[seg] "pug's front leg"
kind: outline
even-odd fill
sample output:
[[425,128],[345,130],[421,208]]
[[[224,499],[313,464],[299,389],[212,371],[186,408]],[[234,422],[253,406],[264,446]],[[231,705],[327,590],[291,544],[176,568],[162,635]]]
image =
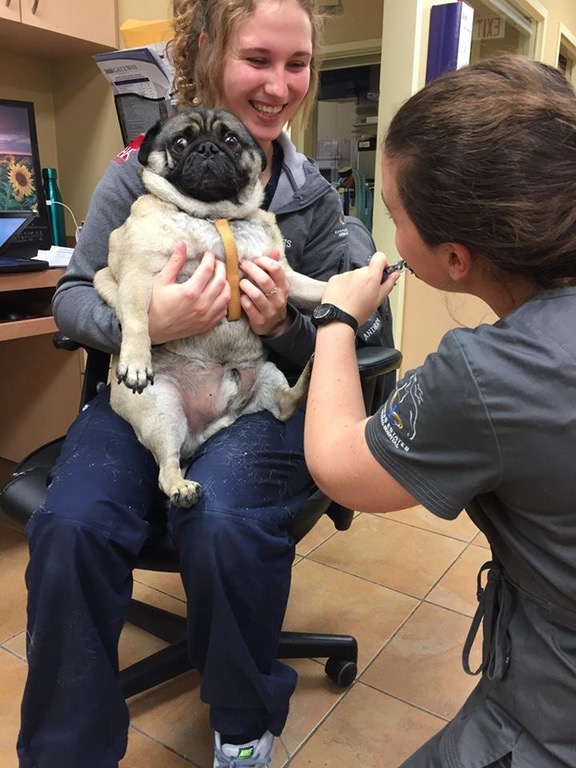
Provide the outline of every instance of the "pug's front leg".
[[151,293],[151,285],[144,291],[140,293],[119,288],[117,312],[122,330],[122,338],[121,347],[116,368],[116,377],[118,382],[123,384],[134,393],[142,393],[149,383],[154,383],[154,374],[152,362],[151,343],[148,328],[148,310]]
[[116,376],[118,383],[122,383],[134,393],[142,393],[147,386],[154,383],[154,374],[152,364],[151,355],[143,353],[139,356],[130,351],[125,350],[125,345],[123,343],[116,368]]

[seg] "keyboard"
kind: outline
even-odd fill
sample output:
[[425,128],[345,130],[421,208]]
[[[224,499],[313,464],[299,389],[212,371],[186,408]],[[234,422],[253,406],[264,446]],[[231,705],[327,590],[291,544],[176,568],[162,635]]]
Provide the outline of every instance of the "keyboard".
[[28,225],[14,240],[14,244],[34,244],[36,243],[40,244],[44,242],[45,234],[43,230]]
[[38,271],[42,271],[49,268],[49,263],[43,260],[19,257],[4,256],[0,255],[0,273],[16,273]]

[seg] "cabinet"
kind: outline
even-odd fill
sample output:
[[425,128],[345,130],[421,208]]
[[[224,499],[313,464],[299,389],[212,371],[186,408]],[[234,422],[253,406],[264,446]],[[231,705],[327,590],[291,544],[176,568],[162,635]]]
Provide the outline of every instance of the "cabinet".
[[12,322],[0,322],[0,444],[0,459],[17,462],[33,449],[65,433],[77,413],[82,383],[83,358],[81,352],[68,352],[55,349],[52,343],[52,332],[57,329],[50,313],[50,301],[59,277],[63,274],[63,270],[50,269],[42,272],[7,275],[0,275],[0,316],[16,303],[25,318]]
[[5,0],[5,5],[0,3],[0,19],[6,19],[19,22],[21,20],[20,7],[20,0]]
[[86,5],[78,0],[0,0],[0,42],[5,50],[19,52],[24,48],[34,51],[37,55],[60,56],[113,49],[117,47],[118,29],[116,0],[99,0],[90,4],[88,11]]
[[[107,85],[91,59],[93,53],[115,49],[117,45],[117,19],[116,0],[95,0],[89,4],[81,0],[0,0],[0,92],[2,96],[34,102],[41,153],[47,147],[43,165],[61,168],[68,164],[74,177],[86,177],[86,158],[104,142],[101,129],[95,127],[95,114],[101,110],[100,93],[109,96]],[[82,383],[83,353],[56,350],[51,342],[56,326],[50,310],[51,299],[62,270],[50,269],[43,272],[0,275],[0,473],[7,463],[17,462],[36,447],[64,434],[77,413]],[[75,203],[72,193],[69,197],[71,207],[77,212],[84,207]],[[21,315],[20,320],[6,320],[15,311]],[[82,174],[78,173],[81,157]]]

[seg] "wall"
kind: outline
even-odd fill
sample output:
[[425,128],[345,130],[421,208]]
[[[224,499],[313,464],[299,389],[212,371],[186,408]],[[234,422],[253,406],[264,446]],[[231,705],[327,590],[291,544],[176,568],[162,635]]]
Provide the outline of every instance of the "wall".
[[384,0],[343,0],[345,12],[343,15],[329,17],[326,30],[326,40],[328,45],[336,45],[342,43],[353,43],[371,39],[378,36],[382,23]]
[[[78,220],[85,218],[91,194],[111,158],[123,147],[110,88],[90,57],[79,57],[53,61],[0,51],[0,94],[10,97],[33,100],[36,105],[39,141],[43,165],[57,166],[64,199],[73,209]],[[379,134],[383,130],[397,106],[424,83],[429,15],[432,0],[344,0],[345,15],[330,19],[327,30],[327,45],[333,51],[343,49],[348,57],[363,46],[361,41],[382,38],[381,96],[379,110]],[[403,276],[393,296],[398,342],[404,351],[407,367],[419,363],[428,351],[435,349],[443,333],[455,324],[454,317],[470,325],[487,316],[484,307],[473,300],[447,298],[408,276]],[[516,0],[526,11],[535,6],[544,20],[541,58],[551,63],[556,62],[561,24],[576,36],[576,3],[571,0]],[[169,0],[118,0],[119,24],[129,18],[147,20],[167,18],[170,14]],[[393,229],[380,201],[380,171],[377,167],[374,232],[377,244],[392,260],[396,258]],[[67,231],[73,233],[71,220],[67,213]]]
[[[403,372],[421,363],[429,352],[434,351],[445,332],[459,324],[473,326],[483,322],[493,322],[494,316],[484,303],[475,298],[445,294],[430,288],[411,275],[404,275],[393,292],[392,298],[396,327],[396,341],[404,355]],[[430,9],[433,4],[439,4],[439,0],[385,0],[383,24],[379,122],[379,134],[381,135],[397,107],[424,84]],[[562,23],[573,36],[576,32],[576,3],[571,0],[514,0],[526,11],[532,11],[542,21],[540,47],[536,57],[556,65]],[[387,216],[380,198],[381,174],[378,168],[376,182],[374,234],[378,247],[388,255],[389,261],[395,261],[398,257],[394,242],[394,226]]]
[[[83,57],[51,60],[0,51],[0,95],[6,98],[34,101],[41,165],[58,168],[59,182],[65,203],[71,206],[78,221],[84,219],[91,193],[110,157],[121,148],[120,134],[115,121],[108,87],[91,58]],[[66,227],[68,234],[73,234],[74,228],[70,214],[66,212]]]
[[[123,146],[110,88],[90,56],[83,56],[49,59],[0,51],[0,96],[34,101],[42,165],[57,167],[59,174],[59,181],[64,201],[71,206],[78,222],[85,218],[92,192],[110,160]],[[119,0],[118,7],[119,24],[129,18],[149,20],[169,17],[170,3],[166,0]],[[66,212],[66,226],[68,234],[73,234],[74,228],[71,216]]]
[[45,166],[54,166],[57,162],[57,155],[56,132],[54,121],[54,110],[52,93],[53,85],[53,77],[49,62],[0,51],[0,97],[9,98],[34,102],[39,145],[42,149],[42,161]]
[[[58,168],[60,185],[64,201],[71,206],[78,222],[85,218],[92,192],[112,158],[123,146],[110,87],[106,82],[91,57],[81,56],[52,60],[0,51],[0,94],[8,97],[34,101],[38,126],[38,138],[43,166],[53,166]],[[331,45],[338,45],[348,40],[356,41],[374,36],[374,18],[379,29],[382,15],[382,0],[345,0],[347,11],[345,16],[332,18],[328,23],[327,42]],[[119,25],[128,19],[149,20],[170,18],[171,0],[118,0],[118,13]],[[74,227],[70,214],[65,212],[67,233],[73,235]]]

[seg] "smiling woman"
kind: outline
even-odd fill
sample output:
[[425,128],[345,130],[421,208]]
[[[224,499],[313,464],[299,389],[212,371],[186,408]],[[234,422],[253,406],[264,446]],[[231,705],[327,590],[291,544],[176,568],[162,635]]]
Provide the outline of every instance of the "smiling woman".
[[[81,413],[68,435],[42,510],[34,515],[30,530],[31,564],[28,571],[30,655],[19,742],[20,768],[117,768],[126,748],[129,714],[117,682],[117,642],[129,596],[132,569],[140,550],[157,527],[153,519],[161,495],[157,486],[158,468],[154,457],[137,439],[131,426],[111,409],[107,387]],[[275,737],[282,733],[297,678],[295,670],[275,659],[289,591],[295,547],[288,526],[313,486],[303,455],[304,411],[300,408],[284,423],[265,410],[247,413],[206,440],[187,465],[186,479],[205,488],[192,513],[171,505],[166,520],[179,552],[189,620],[188,646],[191,663],[202,673],[202,698],[209,706],[214,738],[214,768],[228,768],[245,759],[249,766],[269,766]],[[174,0],[174,39],[171,49],[181,106],[225,107],[244,122],[267,158],[261,207],[274,213],[282,237],[274,241],[295,271],[323,281],[370,259],[376,247],[362,225],[346,227],[338,194],[311,161],[297,151],[282,126],[299,115],[306,115],[316,95],[321,19],[315,0]],[[102,301],[94,287],[94,274],[107,265],[110,235],[125,223],[133,203],[145,192],[136,152],[122,152],[110,166],[94,193],[78,246],[54,297],[54,314],[61,331],[85,344],[115,354],[121,347],[122,331],[116,311]],[[162,268],[154,274],[146,322],[153,345],[186,339],[224,326],[231,293],[223,262],[208,251],[196,254],[200,265],[187,279],[183,278],[187,247],[164,238],[157,248],[169,247]],[[254,243],[254,259],[240,262],[241,320],[260,338],[268,357],[293,384],[309,361],[316,333],[308,310],[299,310],[287,302],[288,280],[277,251],[263,253]],[[356,345],[393,346],[387,305],[379,307],[357,332]],[[179,216],[184,208],[180,199],[173,202]],[[53,685],[55,680],[73,680],[70,685]]]
[[174,0],[176,37],[171,47],[171,57],[182,74],[175,82],[181,103],[222,106],[240,117],[265,151],[269,164],[272,159],[272,144],[286,124],[290,124],[297,114],[306,120],[315,101],[318,87],[319,39],[324,20],[311,0],[275,0],[223,3],[213,3],[208,11],[206,4]]

